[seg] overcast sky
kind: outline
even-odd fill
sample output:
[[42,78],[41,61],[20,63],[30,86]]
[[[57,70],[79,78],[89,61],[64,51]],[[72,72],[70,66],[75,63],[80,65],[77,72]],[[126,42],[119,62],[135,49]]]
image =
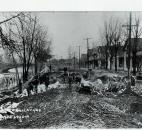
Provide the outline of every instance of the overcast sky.
[[[86,42],[84,39],[88,37],[92,38],[89,42],[89,44],[90,48],[94,42],[95,45],[102,44],[99,42],[100,34],[100,30],[103,26],[105,20],[109,19],[109,17],[116,17],[120,18],[121,22],[124,22],[124,24],[127,22],[129,14],[129,12],[40,12],[38,13],[37,13],[41,22],[44,26],[48,28],[48,30],[49,34],[53,41],[53,53],[57,58],[61,58],[61,56],[64,58],[66,58],[68,54],[67,51],[68,51],[68,47],[71,46],[77,51],[77,47],[75,46],[81,45],[81,53],[85,52],[86,50]],[[142,13],[140,12],[132,12],[134,18],[136,16],[134,15],[141,16],[142,16]],[[76,55],[78,54],[77,52]]]
[[[68,56],[68,47],[70,46],[76,50],[77,52],[77,46],[80,45],[81,45],[81,53],[87,52],[86,51],[86,42],[84,39],[88,37],[92,38],[89,42],[89,46],[92,47],[92,44],[97,45],[102,44],[99,42],[100,34],[100,29],[103,27],[105,19],[106,20],[110,18],[108,17],[113,17],[120,18],[121,22],[125,24],[127,22],[129,14],[129,12],[36,12],[42,25],[45,27],[45,30],[47,27],[49,35],[52,40],[53,55],[55,55],[57,59],[62,57],[65,58]],[[142,12],[133,12],[132,14],[134,18],[137,14],[137,16],[142,17]],[[78,55],[78,54],[76,51],[76,55]]]

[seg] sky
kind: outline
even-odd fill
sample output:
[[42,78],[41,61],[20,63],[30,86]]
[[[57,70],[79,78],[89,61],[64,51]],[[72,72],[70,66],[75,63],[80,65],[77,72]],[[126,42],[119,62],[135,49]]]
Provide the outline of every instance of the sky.
[[[128,19],[129,13],[130,12],[99,12],[96,11],[92,12],[37,12],[37,14],[43,26],[45,26],[48,30],[49,36],[51,37],[52,41],[53,54],[54,54],[56,58],[67,58],[68,56],[68,48],[71,47],[76,53],[77,56],[78,54],[78,48],[77,46],[81,45],[81,53],[85,53],[86,51],[86,40],[84,40],[88,37],[92,39],[89,40],[89,45],[90,49],[93,45],[96,46],[101,44],[100,41],[100,31],[103,27],[104,23],[104,21],[112,17],[120,18],[120,21],[126,23]],[[140,12],[134,12],[134,17],[137,13],[137,15],[142,15],[142,13]]]
[[[43,27],[44,25],[45,30],[47,30],[49,36],[52,41],[52,53],[55,57],[56,58],[67,58],[68,56],[68,48],[70,47],[75,51],[76,57],[78,54],[78,47],[80,44],[81,50],[81,54],[86,52],[87,51],[86,46],[86,40],[84,40],[88,37],[92,39],[89,40],[89,46],[90,48],[94,46],[101,45],[100,38],[100,32],[102,29],[104,25],[104,21],[108,20],[110,17],[119,18],[121,22],[125,24],[128,20],[129,14],[129,12],[109,12],[103,11],[99,12],[95,11],[91,12],[75,12],[71,11],[65,12],[67,11],[57,12],[53,12],[46,11],[48,12],[33,12],[37,15],[40,22]],[[141,18],[142,16],[142,12],[132,12],[132,16],[135,17],[137,16]]]

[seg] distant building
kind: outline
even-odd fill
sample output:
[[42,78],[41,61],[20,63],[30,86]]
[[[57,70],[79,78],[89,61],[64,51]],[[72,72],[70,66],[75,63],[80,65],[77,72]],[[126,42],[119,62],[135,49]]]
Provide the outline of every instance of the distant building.
[[78,61],[79,60],[75,57],[74,59],[74,57],[70,59],[60,59],[57,61],[55,62],[57,63],[53,62],[51,63],[58,66],[58,68],[62,68],[67,67],[69,69],[79,68]]
[[[106,65],[105,60],[105,51],[103,50],[105,50],[104,46],[98,46],[94,48],[88,50],[89,64],[89,68],[94,68],[92,69],[97,68],[105,68],[105,63]],[[81,61],[82,61],[82,65],[85,65],[87,67],[88,66],[87,59],[87,54],[82,54]],[[83,62],[84,60],[84,64]]]
[[[106,55],[105,55],[106,53],[105,46],[96,46],[95,48],[89,49],[88,53],[89,55],[89,67],[92,68],[105,68],[106,63],[107,61],[107,66],[109,70],[111,68],[113,71],[115,68],[115,59],[113,55],[112,61],[110,64],[110,55],[108,55],[108,59],[106,62]],[[136,62],[137,60],[136,69],[137,71],[141,71],[142,69],[142,38],[140,38],[139,37],[137,46],[134,45],[136,45],[135,40],[133,37],[131,40],[131,48],[130,65],[130,69],[132,72],[133,68],[133,56],[132,52],[133,52],[136,46],[137,53],[136,52],[137,57]],[[124,45],[119,47],[118,53],[117,56],[117,70],[123,70],[127,71],[128,67],[128,47],[129,43],[127,40]],[[87,66],[87,54],[82,54],[81,61],[82,63],[80,64],[85,65],[86,68]],[[113,47],[110,49],[114,49],[114,46],[110,46]]]
[[[131,47],[130,62],[130,69],[132,72],[133,68],[133,50],[134,52],[136,48],[136,56],[137,54],[136,63],[136,69],[137,71],[141,71],[142,67],[142,38],[138,38],[137,41],[138,39],[137,44],[135,40],[137,39],[133,38],[131,40]],[[124,67],[125,65],[124,70],[128,69],[127,68],[128,62],[128,46],[129,44],[128,39],[125,43],[123,50],[124,50]]]
[[82,68],[88,67],[87,66],[87,54],[82,54],[80,60],[80,64]]

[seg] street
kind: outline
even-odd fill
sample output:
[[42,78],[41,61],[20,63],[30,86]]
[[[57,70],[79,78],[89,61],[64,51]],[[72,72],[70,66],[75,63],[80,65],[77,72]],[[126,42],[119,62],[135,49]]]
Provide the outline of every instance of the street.
[[117,12],[94,11],[64,12],[60,11],[48,12],[26,12],[22,11],[20,12],[0,12],[0,97],[0,128],[71,128],[142,128],[142,26],[141,22],[142,12]]
[[[0,126],[3,128],[138,128],[142,126],[141,119],[141,114],[134,113],[130,113],[130,107],[131,103],[133,103],[137,101],[141,102],[141,99],[135,96],[127,95],[123,95],[120,97],[116,97],[114,96],[110,93],[102,95],[98,95],[82,94],[78,93],[76,90],[77,85],[73,83],[71,91],[68,87],[68,85],[67,84],[65,88],[59,88],[51,89],[46,92],[42,93],[40,93],[37,95],[32,95],[29,97],[18,98],[18,102],[22,101],[22,102],[17,108],[21,109],[19,110],[25,109],[25,111],[23,112],[15,112],[15,116],[29,115],[29,117],[28,118],[24,118],[20,121],[17,121],[17,119],[9,119],[0,121]],[[32,111],[27,111],[27,109],[40,109],[40,112]]]

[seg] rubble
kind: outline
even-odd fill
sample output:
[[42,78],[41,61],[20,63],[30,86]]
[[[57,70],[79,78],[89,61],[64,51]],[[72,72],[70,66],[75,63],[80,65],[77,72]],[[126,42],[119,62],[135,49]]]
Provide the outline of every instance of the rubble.
[[98,77],[93,81],[89,80],[85,80],[83,77],[81,80],[81,84],[80,88],[82,87],[83,90],[84,88],[84,92],[86,88],[88,90],[89,88],[91,92],[96,95],[97,94],[103,95],[104,92],[108,92],[117,93],[119,94],[123,92],[126,88],[126,82],[124,82],[123,77],[116,74],[111,74],[107,75],[103,74],[105,75],[102,74],[102,75]]
[[0,108],[0,121],[1,121],[6,118],[3,117],[10,115],[14,115],[15,113],[13,110],[17,108],[19,105],[20,104],[23,102],[15,103],[17,102],[10,103],[12,102],[8,102],[6,103],[1,105]]
[[102,80],[98,79],[94,82],[92,82],[93,91],[103,91],[105,88],[103,82],[102,84]]
[[46,92],[46,88],[45,84],[41,84],[37,86],[37,92],[40,93]]
[[49,85],[48,88],[49,89],[59,88],[61,85],[58,80],[57,82]]
[[21,95],[22,97],[27,96],[28,96],[28,94],[26,89],[24,89]]
[[[125,89],[125,83],[119,75],[110,75],[102,74],[92,80],[88,80],[83,78],[82,77],[81,82],[80,86],[79,84],[73,83],[72,87],[76,88],[74,89],[71,90],[75,90],[78,85],[81,92],[81,89],[89,93],[89,95],[86,95],[78,93],[72,91],[68,91],[68,89],[61,89],[63,88],[67,88],[68,84],[63,83],[59,80],[62,78],[57,78],[56,83],[54,79],[51,80],[53,81],[48,87],[46,91],[46,87],[44,84],[38,85],[38,93],[42,93],[41,94],[37,94],[36,96],[34,91],[31,91],[31,95],[32,95],[35,95],[28,98],[19,98],[19,100],[26,99],[27,101],[18,107],[25,108],[32,107],[43,108],[39,115],[37,114],[32,114],[30,115],[28,120],[27,121],[22,121],[20,125],[17,126],[23,129],[23,125],[26,129],[29,125],[28,121],[30,121],[30,128],[31,126],[33,128],[37,127],[42,128],[48,128],[51,126],[59,126],[59,128],[62,124],[65,128],[64,124],[69,124],[74,125],[73,128],[78,127],[77,123],[86,121],[89,123],[84,123],[84,127],[89,128],[93,128],[98,127],[97,123],[93,123],[101,119],[103,123],[104,121],[104,125],[106,125],[106,121],[108,126],[115,126],[117,125],[117,117],[118,115],[120,119],[118,121],[121,125],[125,125],[122,120],[122,119],[126,117],[121,117],[121,115],[126,116],[125,109],[120,109],[125,105],[121,103],[116,103],[119,97],[118,98],[117,94],[122,93]],[[25,87],[22,94],[19,94],[17,89],[14,94],[18,96],[16,97],[23,97],[28,96],[27,91],[27,87]],[[8,111],[14,106],[9,103],[8,106],[9,106],[7,110],[5,108],[5,114],[7,113],[12,114],[12,112],[15,114],[16,112],[14,111]],[[9,122],[14,124],[15,122],[11,120],[6,120]],[[0,112],[0,119],[2,120],[3,116]],[[101,99],[105,99],[103,98],[107,99],[103,102],[102,103]],[[92,102],[94,103],[90,104],[90,100],[94,101]],[[114,117],[116,122],[115,124],[113,121]],[[128,106],[126,101],[126,107],[130,107]],[[92,108],[92,109],[87,108],[88,106]],[[113,122],[111,123],[109,125],[109,122]],[[47,93],[43,92],[47,91]],[[57,97],[54,95],[58,95]],[[99,102],[98,104],[95,102]],[[99,113],[103,113],[102,115]],[[79,125],[82,126],[83,124]],[[86,107],[83,106],[86,105]],[[114,90],[116,89],[117,91]],[[56,119],[55,117],[56,114]],[[36,121],[39,120],[41,121]],[[71,123],[74,122],[76,123]]]
[[84,86],[92,86],[92,83],[91,82],[86,80],[83,78],[81,80],[81,85]]

